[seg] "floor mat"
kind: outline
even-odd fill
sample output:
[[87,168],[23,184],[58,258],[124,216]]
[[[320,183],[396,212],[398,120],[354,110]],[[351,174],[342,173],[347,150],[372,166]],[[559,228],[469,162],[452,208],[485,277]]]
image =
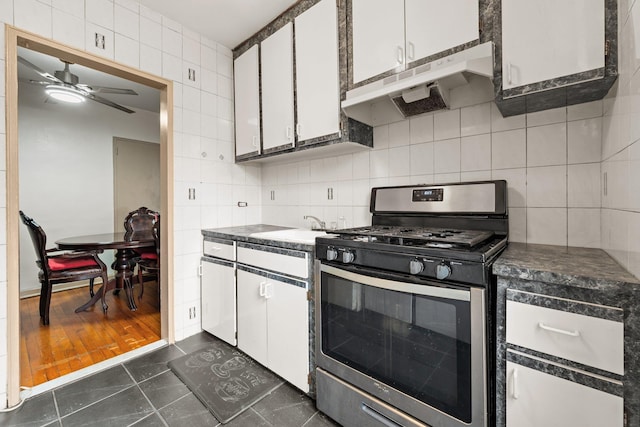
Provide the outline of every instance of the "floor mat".
[[217,341],[202,349],[173,360],[168,364],[170,368],[187,386],[221,423],[225,423],[231,420],[267,395],[284,381],[263,367],[248,356],[237,349],[221,341]]

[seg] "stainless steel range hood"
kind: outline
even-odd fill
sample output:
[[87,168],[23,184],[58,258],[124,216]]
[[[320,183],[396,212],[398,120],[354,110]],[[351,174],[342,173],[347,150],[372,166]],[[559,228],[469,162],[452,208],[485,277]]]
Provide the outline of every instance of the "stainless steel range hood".
[[346,98],[340,105],[347,116],[366,124],[376,126],[402,120],[408,117],[432,111],[450,108],[456,108],[488,101],[493,99],[493,42],[487,42],[454,54],[351,90],[346,93]]

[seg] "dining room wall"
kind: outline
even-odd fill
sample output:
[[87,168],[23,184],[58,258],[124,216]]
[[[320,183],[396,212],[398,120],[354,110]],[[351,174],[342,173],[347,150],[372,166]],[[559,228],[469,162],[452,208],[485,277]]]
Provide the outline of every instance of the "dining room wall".
[[[56,239],[77,235],[96,234],[114,231],[113,137],[118,137],[159,143],[160,137],[159,113],[142,110],[130,115],[102,105],[51,104],[32,102],[19,95],[19,155],[20,209],[39,223],[47,234],[48,247],[54,247]],[[26,227],[20,227],[20,293],[40,288],[34,250]],[[109,266],[113,261],[113,251],[108,251],[100,256]]]

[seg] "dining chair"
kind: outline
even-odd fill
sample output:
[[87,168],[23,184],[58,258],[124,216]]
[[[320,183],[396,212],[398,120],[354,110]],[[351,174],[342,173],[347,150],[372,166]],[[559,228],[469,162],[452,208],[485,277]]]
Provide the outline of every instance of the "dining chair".
[[[134,249],[137,255],[132,262],[138,265],[138,278],[141,288],[139,298],[141,298],[144,291],[144,283],[142,280],[140,263],[143,264],[142,269],[150,272],[154,270],[152,266],[154,258],[156,264],[159,264],[158,260],[159,250],[159,236],[159,227],[160,215],[158,212],[151,210],[146,207],[142,207],[130,212],[125,219],[124,226],[127,233],[151,232],[156,240],[155,247],[150,247]],[[160,286],[159,275],[157,273],[157,278],[158,290]],[[159,269],[155,266],[155,272],[158,273]]]
[[[88,279],[92,289],[94,280],[98,277],[102,278],[103,285],[107,283],[108,268],[98,256],[103,250],[81,251],[62,251],[56,248],[46,249],[46,234],[41,226],[21,211],[19,212],[22,222],[27,226],[36,254],[36,263],[39,268],[38,278],[41,285],[39,308],[41,320],[44,325],[49,325],[49,311],[53,284],[72,282]],[[103,296],[102,301],[103,311],[106,312],[107,307]]]
[[138,267],[138,281],[142,287],[139,295],[139,299],[142,298],[144,291],[144,272],[152,273],[156,278],[158,302],[160,302],[160,221],[158,220],[154,225],[153,230],[153,234],[155,245],[153,251],[142,252],[139,257],[136,258],[136,262]]

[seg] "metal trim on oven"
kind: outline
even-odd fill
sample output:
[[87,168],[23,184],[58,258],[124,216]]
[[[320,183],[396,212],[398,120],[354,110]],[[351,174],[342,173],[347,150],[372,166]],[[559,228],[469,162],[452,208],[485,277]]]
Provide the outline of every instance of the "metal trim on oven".
[[[352,272],[316,261],[316,282],[317,287],[315,300],[316,308],[316,358],[317,366],[378,399],[391,404],[407,414],[428,424],[446,427],[484,427],[488,425],[487,369],[486,304],[487,293],[484,288],[469,287],[468,291],[446,288],[434,281],[426,281],[421,285],[399,281],[397,282]],[[422,295],[431,295],[460,300],[469,301],[470,307],[472,357],[471,362],[471,423],[466,423],[429,405],[403,393],[387,384],[381,384],[376,380],[324,354],[322,350],[322,318],[321,307],[322,283],[321,279],[322,271],[331,274],[366,285],[414,293]],[[467,299],[459,298],[466,293]],[[318,394],[318,401],[323,398]]]

